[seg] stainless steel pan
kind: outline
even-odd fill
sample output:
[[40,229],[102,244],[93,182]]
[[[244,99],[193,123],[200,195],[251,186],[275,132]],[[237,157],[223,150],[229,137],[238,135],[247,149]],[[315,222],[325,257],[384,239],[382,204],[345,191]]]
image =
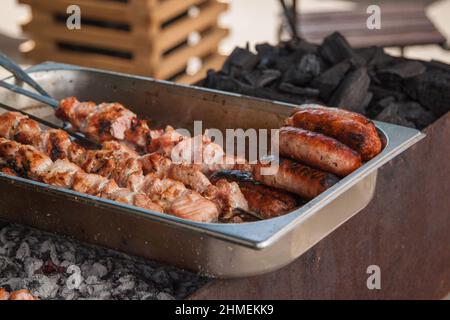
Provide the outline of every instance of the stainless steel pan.
[[[376,122],[377,126],[386,141],[386,146],[378,156],[302,207],[284,216],[268,220],[239,224],[207,224],[193,222],[58,188],[16,177],[0,176],[0,218],[75,237],[84,241],[106,246],[118,250],[168,263],[210,276],[228,278],[255,275],[278,269],[294,260],[366,206],[373,197],[376,183],[377,169],[424,137],[419,131],[386,123]],[[71,95],[77,96],[80,100],[109,101],[119,101],[128,106],[141,117],[152,119],[152,125],[170,124],[176,127],[191,128],[194,120],[203,120],[204,127],[225,128],[278,128],[282,122],[298,106],[206,89],[175,84],[146,78],[55,63],[44,63],[31,68],[28,73],[52,96],[59,99]],[[33,109],[38,114],[54,120],[53,110],[39,105],[28,99],[1,89],[0,100],[20,108]]]

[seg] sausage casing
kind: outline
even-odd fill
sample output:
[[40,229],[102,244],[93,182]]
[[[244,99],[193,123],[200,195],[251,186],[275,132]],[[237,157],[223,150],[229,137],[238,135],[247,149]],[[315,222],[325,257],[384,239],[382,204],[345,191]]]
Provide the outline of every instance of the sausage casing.
[[306,200],[312,199],[339,181],[339,179],[333,174],[324,172],[296,162],[286,159],[281,159],[279,165],[278,169],[275,174],[265,175],[262,174],[262,169],[271,165],[269,164],[256,164],[253,168],[253,176],[255,180],[269,186],[285,190],[298,195],[302,198]]
[[358,152],[361,156],[363,161],[368,161],[381,152],[382,144],[375,126],[371,121],[358,114],[334,108],[316,107],[307,107],[296,112],[290,117],[285,120],[285,125],[297,127],[316,132],[321,133],[336,139]]
[[279,152],[282,157],[288,157],[315,168],[330,172],[339,176],[346,176],[361,166],[362,164],[360,155],[346,145],[333,138],[315,132],[293,127],[282,127],[279,132]]

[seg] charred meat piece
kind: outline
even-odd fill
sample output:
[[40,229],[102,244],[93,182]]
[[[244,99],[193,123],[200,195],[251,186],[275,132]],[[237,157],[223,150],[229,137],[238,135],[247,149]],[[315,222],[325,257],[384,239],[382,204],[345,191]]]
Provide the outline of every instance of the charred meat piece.
[[183,183],[169,178],[161,179],[155,174],[149,173],[145,177],[142,183],[142,190],[154,195],[155,199],[164,209],[168,213],[178,217],[200,222],[212,222],[217,221],[219,214],[218,208],[216,206],[212,201],[208,200],[195,191],[187,189]]
[[83,133],[93,140],[100,142],[111,140],[125,141],[141,150],[145,150],[151,142],[151,134],[146,121],[137,119],[136,115],[119,103],[104,103],[97,105],[92,102],[79,102],[74,96],[61,100],[59,107],[56,112],[56,116],[63,120],[70,122],[74,128]]
[[80,128],[80,131],[86,134],[87,136],[100,142],[106,141],[114,139],[123,140],[125,139],[125,133],[131,126],[132,120],[136,119],[136,115],[120,104],[116,103],[103,103],[97,106],[95,111],[88,116]]
[[97,196],[105,195],[113,192],[119,188],[115,182],[115,181],[106,178],[96,174],[90,174],[83,171],[80,171],[75,174],[72,189],[79,192]]
[[375,126],[370,120],[366,120],[360,115],[334,108],[316,107],[307,107],[296,112],[284,122],[288,126],[294,126],[326,135],[336,139],[345,144],[360,154],[363,161],[368,161],[381,152],[382,144]]
[[8,139],[12,139],[14,135],[15,129],[19,123],[21,119],[25,119],[28,118],[24,115],[20,113],[16,112],[7,112],[0,115],[0,136]]
[[187,186],[200,193],[205,192],[207,188],[212,184],[207,177],[197,168],[195,166],[179,164],[180,165],[172,165],[168,173],[168,177],[176,180],[181,181]]
[[269,172],[271,174],[264,174],[263,169],[270,167],[271,164],[258,164],[253,167],[253,176],[255,180],[269,186],[285,190],[298,195],[302,198],[306,200],[312,199],[320,194],[324,191],[332,186],[340,180],[335,175],[318,170],[286,159],[281,159],[278,168],[275,173]]
[[55,161],[48,171],[46,175],[43,177],[43,181],[48,184],[61,187],[68,188],[72,188],[74,180],[76,173],[81,171],[79,167],[66,159],[62,160],[60,159]]
[[200,170],[199,166],[190,164],[175,164],[161,153],[155,152],[141,157],[140,160],[145,172],[154,174],[161,179],[173,179],[181,182],[195,191],[201,194],[208,199],[214,202],[222,213],[226,215],[231,213],[237,208],[247,210],[248,205],[244,197],[236,184],[227,181],[217,182],[214,186],[205,174]]
[[239,186],[241,191],[248,203],[250,211],[260,214],[265,219],[276,217],[287,213],[291,211],[300,204],[301,201],[294,195],[280,189],[269,187],[255,181],[252,177],[250,173],[234,170],[229,171],[224,171],[215,173],[211,176],[211,180],[213,183],[220,179],[225,179],[230,182],[236,182]]
[[58,159],[65,159],[69,157],[69,149],[72,144],[70,137],[64,130],[56,129],[50,129],[43,132],[33,140],[32,144],[42,151],[49,155],[52,160],[54,161]]
[[96,111],[97,107],[96,103],[92,102],[80,102],[74,97],[69,97],[60,101],[59,108],[55,111],[55,115],[59,118],[64,121],[69,121],[76,130],[80,130],[85,122],[87,117],[92,113]]
[[20,146],[14,158],[14,169],[18,172],[25,177],[37,180],[41,180],[47,173],[49,169],[53,164],[53,163],[49,157],[32,146],[26,145],[20,145]]
[[334,139],[321,134],[299,128],[291,127],[282,127],[279,132],[279,148],[280,156],[294,159],[302,163],[321,170],[335,174],[339,176],[346,176],[361,166],[362,164],[360,155],[346,145]]
[[249,210],[248,202],[245,198],[236,182],[230,182],[224,179],[220,179],[205,192],[205,196],[208,198],[207,194],[215,196],[210,198],[221,208],[222,214],[225,217],[229,216],[233,214],[237,208],[247,211]]
[[182,196],[176,198],[171,204],[170,209],[170,213],[181,218],[187,219],[199,222],[215,222],[218,220],[219,212],[217,208],[213,202],[209,201],[203,197],[199,194],[190,190],[188,190],[182,194]]

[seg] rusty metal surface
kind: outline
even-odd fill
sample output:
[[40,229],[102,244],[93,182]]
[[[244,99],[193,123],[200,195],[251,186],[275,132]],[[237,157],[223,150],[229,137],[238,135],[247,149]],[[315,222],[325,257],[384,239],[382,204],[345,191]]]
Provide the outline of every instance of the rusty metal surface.
[[[189,299],[384,299],[442,299],[450,290],[450,113],[448,113],[425,130],[426,138],[397,158],[391,161],[379,170],[378,181],[374,199],[366,208],[291,264],[278,271],[266,275],[242,279],[212,281],[192,295]],[[368,266],[375,264],[381,268],[381,290],[368,290],[366,286],[367,277],[366,270]]]

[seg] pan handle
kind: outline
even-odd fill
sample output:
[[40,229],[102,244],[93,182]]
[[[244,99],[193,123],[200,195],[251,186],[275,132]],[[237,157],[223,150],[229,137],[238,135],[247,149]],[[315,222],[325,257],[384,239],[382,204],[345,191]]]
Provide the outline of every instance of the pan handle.
[[44,96],[49,97],[51,96],[34,80],[16,63],[14,61],[1,51],[0,52],[0,65],[14,75],[14,77],[26,83],[36,90],[39,93]]

